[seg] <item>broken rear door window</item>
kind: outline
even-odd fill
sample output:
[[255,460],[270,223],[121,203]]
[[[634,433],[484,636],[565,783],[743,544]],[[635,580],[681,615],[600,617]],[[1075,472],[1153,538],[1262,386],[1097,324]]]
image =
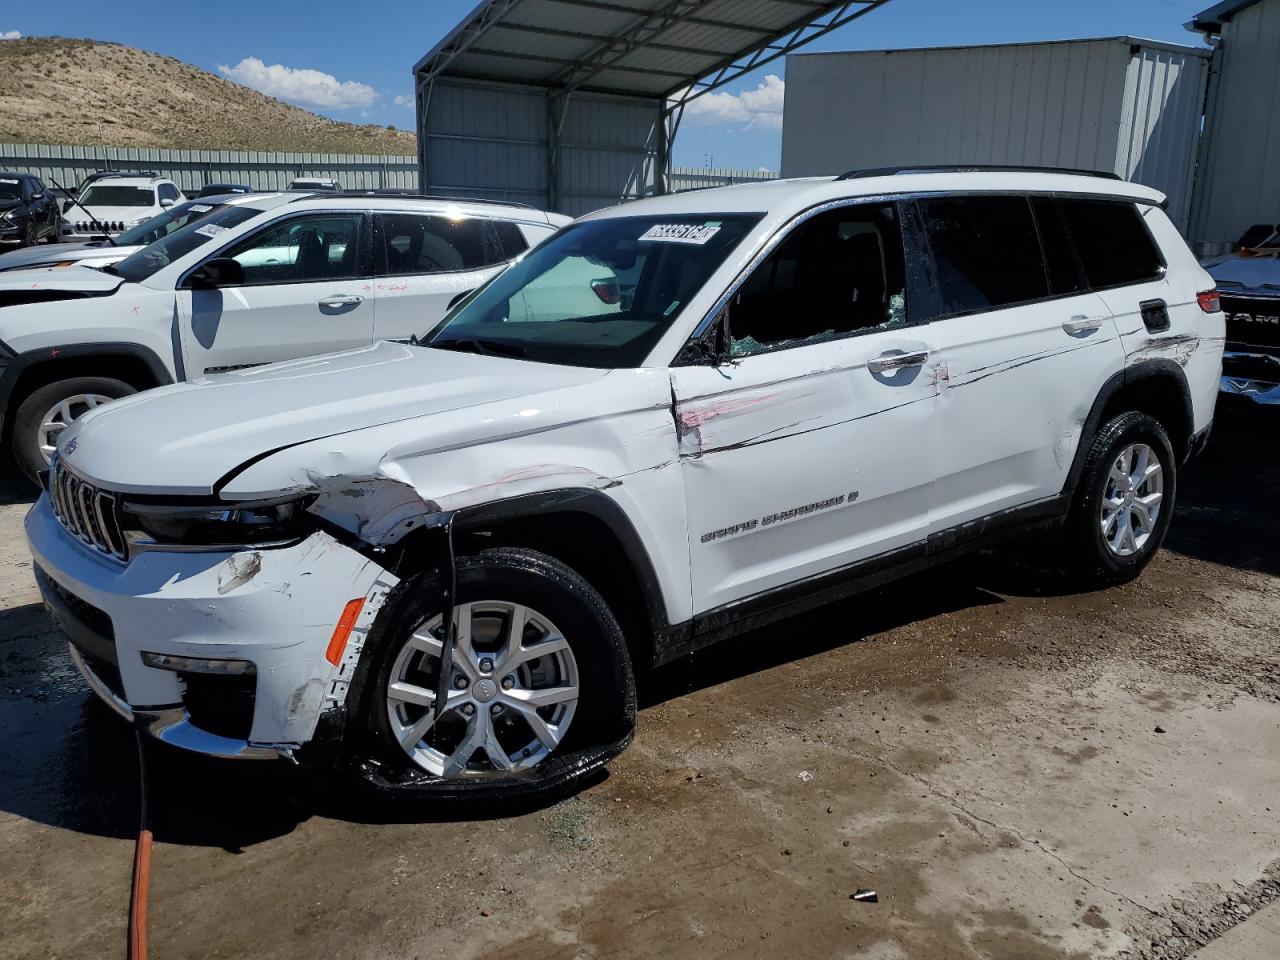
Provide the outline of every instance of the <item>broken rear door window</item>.
[[731,356],[740,357],[906,325],[902,237],[896,210],[891,203],[847,207],[816,216],[793,231],[755,271],[736,296],[730,312]]

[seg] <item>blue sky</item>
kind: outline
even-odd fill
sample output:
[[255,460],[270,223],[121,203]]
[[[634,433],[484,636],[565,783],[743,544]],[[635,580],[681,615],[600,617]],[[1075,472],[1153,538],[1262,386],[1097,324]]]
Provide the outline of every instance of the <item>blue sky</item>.
[[[61,35],[114,41],[170,55],[337,118],[413,128],[411,65],[474,7],[477,0],[382,0],[356,5],[347,0],[221,0],[217,5],[189,0],[132,0],[110,3],[99,0],[6,0],[0,7],[0,35]],[[893,0],[888,5],[808,46],[807,50],[873,49],[1130,35],[1186,44],[1198,44],[1198,35],[1184,31],[1182,24],[1213,3],[1175,0],[969,0]],[[678,165],[776,169],[780,161],[780,107],[784,69],[780,60],[690,112],[675,145]]]

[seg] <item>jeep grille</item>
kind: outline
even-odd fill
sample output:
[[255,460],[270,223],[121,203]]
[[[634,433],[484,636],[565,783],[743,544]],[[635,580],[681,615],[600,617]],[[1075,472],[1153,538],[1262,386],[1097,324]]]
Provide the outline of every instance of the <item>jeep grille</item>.
[[55,457],[51,465],[49,485],[49,493],[54,512],[60,522],[69,532],[89,546],[120,561],[127,559],[127,550],[118,519],[116,497],[110,493],[100,490],[71,473]]

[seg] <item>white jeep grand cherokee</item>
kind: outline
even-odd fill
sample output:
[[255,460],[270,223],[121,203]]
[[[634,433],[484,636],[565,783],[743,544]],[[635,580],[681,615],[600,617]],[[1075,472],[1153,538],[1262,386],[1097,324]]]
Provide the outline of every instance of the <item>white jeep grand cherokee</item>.
[[[389,343],[166,387],[92,411],[65,431],[46,489],[26,521],[40,587],[92,689],[163,741],[214,756],[345,760],[385,791],[457,796],[549,790],[596,768],[629,743],[635,718],[634,668],[669,661],[788,613],[1018,535],[1060,538],[1063,562],[1086,584],[1116,584],[1138,575],[1169,527],[1180,466],[1207,438],[1217,393],[1225,324],[1210,282],[1161,208],[1158,192],[1103,177],[1043,172],[910,171],[752,185],[651,199],[587,216],[529,253],[410,344]],[[586,300],[558,272],[598,291]]]

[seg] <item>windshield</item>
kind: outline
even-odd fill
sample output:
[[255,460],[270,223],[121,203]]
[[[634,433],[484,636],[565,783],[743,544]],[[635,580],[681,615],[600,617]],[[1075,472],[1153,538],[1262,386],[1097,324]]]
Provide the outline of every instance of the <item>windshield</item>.
[[544,362],[604,368],[638,367],[680,312],[761,218],[761,214],[702,215],[608,218],[571,226],[534,249],[453,311],[427,338],[426,346],[524,357]]
[[21,185],[18,179],[10,178],[0,178],[0,199],[6,200],[21,199]]
[[152,207],[155,203],[155,190],[150,187],[107,185],[92,185],[78,201],[85,206],[96,205],[107,207]]
[[262,213],[259,208],[243,206],[226,206],[205,215],[189,219],[185,225],[160,238],[116,264],[109,270],[131,282],[140,282],[172,263],[234,227]]
[[222,206],[196,202],[186,202],[118,235],[116,241],[119,246],[147,245],[220,208]]

